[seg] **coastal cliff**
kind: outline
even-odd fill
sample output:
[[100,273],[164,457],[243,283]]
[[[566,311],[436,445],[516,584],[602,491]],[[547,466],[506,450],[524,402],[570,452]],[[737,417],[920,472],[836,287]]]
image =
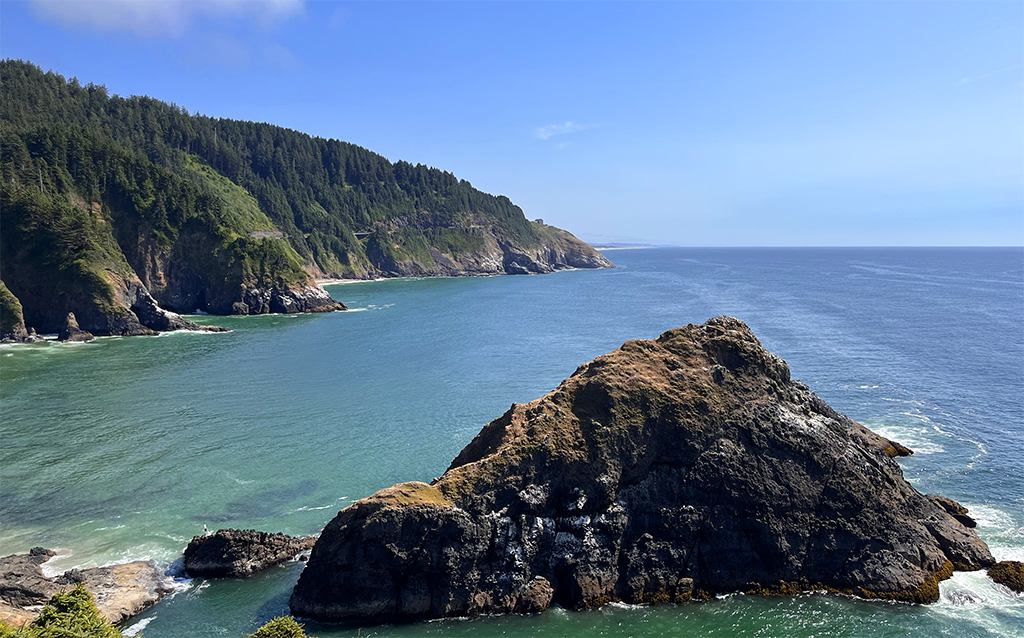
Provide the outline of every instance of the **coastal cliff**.
[[995,563],[964,508],[947,498],[922,495],[906,482],[894,457],[912,453],[833,410],[804,384],[791,379],[787,362],[765,350],[746,325],[732,317],[722,317],[666,332],[654,341],[636,340],[583,366],[546,397],[512,408],[484,427],[434,483],[407,482],[381,491],[342,510],[322,531],[289,603],[294,614],[319,620],[370,623],[482,614],[540,611],[555,603],[577,610],[621,600],[633,603],[679,602],[735,591],[770,595],[812,590],[921,603],[938,599],[938,583],[956,570],[977,570]]
[[548,273],[559,269],[614,267],[598,251],[561,229],[528,219],[508,197],[485,194],[447,171],[388,159],[352,144],[315,137],[268,124],[204,117],[152,98],[109,96],[104,86],[80,83],[21,61],[0,61],[0,269],[4,282],[21,304],[27,329],[56,333],[69,313],[74,313],[82,329],[97,335],[142,334],[188,326],[177,313],[248,314],[343,311],[315,279]]

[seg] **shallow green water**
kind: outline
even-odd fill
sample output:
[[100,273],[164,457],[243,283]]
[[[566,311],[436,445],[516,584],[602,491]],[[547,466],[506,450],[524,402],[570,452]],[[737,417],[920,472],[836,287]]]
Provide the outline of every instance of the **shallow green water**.
[[[234,331],[224,334],[170,334],[155,338],[107,338],[84,344],[1,347],[0,549],[7,554],[41,544],[67,552],[47,566],[54,570],[147,557],[169,565],[201,527],[247,527],[298,534],[317,532],[345,504],[396,482],[437,477],[480,427],[516,402],[530,401],[553,388],[580,364],[635,337],[650,338],[667,329],[720,314],[736,314],[805,381],[834,407],[918,451],[902,462],[906,476],[923,492],[941,492],[968,505],[998,558],[1024,558],[1024,251],[1015,250],[911,249],[775,250],[656,249],[610,252],[617,270],[564,272],[540,277],[403,280],[332,286],[331,293],[357,311],[313,316],[203,317]],[[959,574],[943,585],[943,602],[922,607],[814,596],[774,599],[733,596],[707,603],[653,608],[617,607],[577,614],[555,609],[536,617],[484,618],[362,630],[362,635],[857,636],[901,635],[1010,636],[1024,634],[1024,600],[994,586],[981,574]],[[131,623],[148,637],[242,635],[287,608],[287,598],[302,566],[295,562],[246,581],[184,581],[180,592]],[[356,635],[356,630],[317,626],[320,637]]]

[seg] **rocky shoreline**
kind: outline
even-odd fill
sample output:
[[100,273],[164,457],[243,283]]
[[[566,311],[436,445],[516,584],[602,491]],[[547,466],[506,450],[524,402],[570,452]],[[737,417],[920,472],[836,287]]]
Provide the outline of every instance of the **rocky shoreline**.
[[[0,620],[16,627],[33,621],[42,607],[58,592],[70,590],[80,583],[92,595],[101,616],[112,623],[120,623],[152,607],[176,589],[174,578],[156,567],[153,561],[137,561],[86,569],[73,569],[52,578],[45,576],[41,567],[57,552],[37,546],[26,553],[0,557]],[[183,552],[183,566],[189,578],[234,578],[249,577],[272,566],[297,557],[304,561],[317,537],[297,537],[254,530],[221,529],[211,534],[194,537]]]
[[157,569],[153,561],[140,561],[95,568],[70,570],[54,578],[47,578],[42,571],[42,565],[57,553],[38,546],[26,554],[18,554],[0,558],[0,619],[16,626],[30,622],[37,616],[40,609],[58,592],[74,588],[78,584],[82,584],[93,596],[102,617],[113,623],[119,623],[153,606],[174,589],[174,580]]

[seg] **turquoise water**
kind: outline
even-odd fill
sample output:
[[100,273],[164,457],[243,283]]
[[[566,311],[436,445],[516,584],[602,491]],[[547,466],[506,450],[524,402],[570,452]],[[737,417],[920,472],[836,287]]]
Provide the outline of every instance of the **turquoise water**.
[[[8,554],[42,544],[65,552],[47,566],[54,570],[143,558],[170,565],[201,527],[247,527],[298,534],[315,533],[348,503],[396,482],[437,477],[480,427],[516,402],[530,401],[553,388],[579,365],[634,338],[651,338],[668,329],[721,314],[737,315],[808,384],[834,407],[918,452],[901,463],[907,477],[920,491],[943,493],[969,506],[996,558],[1024,560],[1024,251],[1015,249],[652,249],[608,252],[620,268],[529,277],[401,280],[330,286],[331,294],[356,311],[324,315],[197,318],[233,329],[221,334],[173,333],[153,338],[102,338],[91,344],[49,344],[0,347],[0,552]],[[535,617],[486,618],[364,629],[363,636],[663,636],[1015,636],[1024,634],[1024,598],[1013,596],[977,573],[959,574],[942,585],[943,601],[929,606],[876,603],[814,595],[780,599],[732,596],[706,603],[651,608],[616,606],[581,614],[555,609]],[[245,581],[182,581],[181,591],[129,624],[148,638],[241,636],[282,612],[302,564],[292,562]],[[310,626],[321,638],[356,635],[357,630]]]

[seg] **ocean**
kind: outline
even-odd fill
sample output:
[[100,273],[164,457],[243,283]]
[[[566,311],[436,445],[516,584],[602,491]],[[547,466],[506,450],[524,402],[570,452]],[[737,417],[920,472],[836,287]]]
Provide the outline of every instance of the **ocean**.
[[[550,275],[379,281],[329,286],[330,293],[353,310],[336,314],[193,318],[232,329],[229,333],[170,333],[155,337],[101,338],[91,343],[0,346],[0,554],[19,553],[39,544],[62,552],[46,566],[51,571],[147,558],[169,567],[203,525],[315,534],[346,504],[398,482],[438,477],[481,427],[516,402],[527,402],[548,392],[581,364],[634,338],[653,338],[666,330],[724,314],[737,316],[805,382],[834,408],[916,451],[898,463],[917,490],[946,495],[966,505],[997,559],[1024,559],[1024,250],[1018,248],[932,248],[736,249],[658,248],[608,251],[618,269],[565,271]],[[554,608],[538,616],[480,618],[356,629],[309,624],[306,631],[321,638],[364,636],[994,636],[1024,636],[1024,601],[978,573],[959,573],[941,585],[941,602],[922,606],[809,594],[781,599],[732,595],[701,603],[647,607],[615,605],[584,613]],[[181,580],[178,593],[126,624],[128,634],[142,630],[146,638],[242,637],[273,617],[287,612],[287,599],[303,565],[293,561],[247,580]]]

